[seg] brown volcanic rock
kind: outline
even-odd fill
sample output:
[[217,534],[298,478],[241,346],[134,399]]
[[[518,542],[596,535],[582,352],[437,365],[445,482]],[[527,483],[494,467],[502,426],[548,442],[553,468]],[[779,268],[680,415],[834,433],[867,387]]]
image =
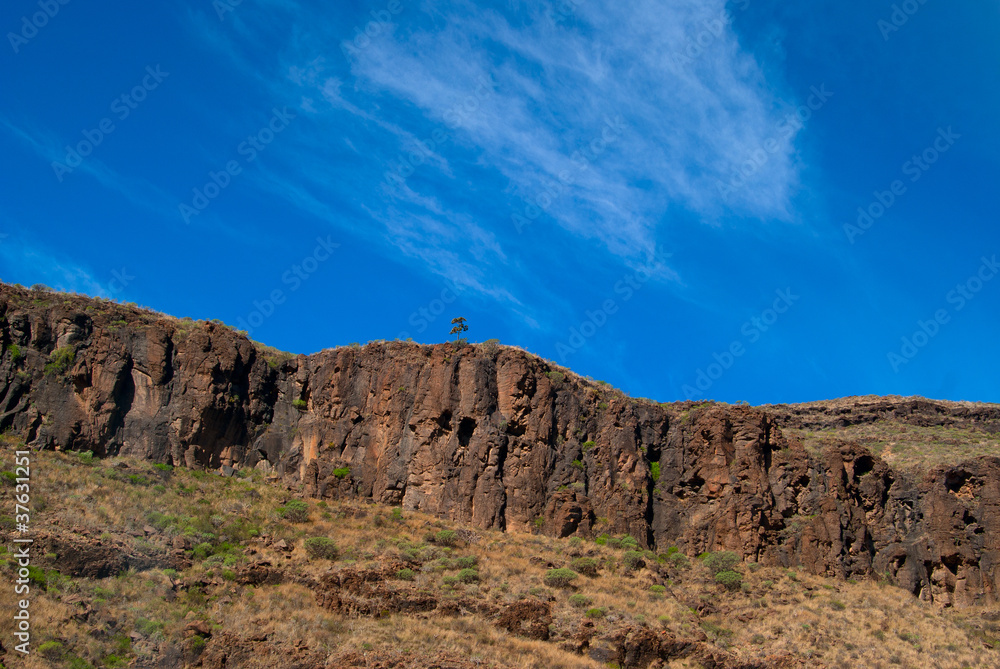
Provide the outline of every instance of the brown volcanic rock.
[[[765,564],[800,565],[813,572],[844,576],[888,574],[923,599],[959,605],[997,601],[1000,552],[1000,459],[985,457],[919,474],[897,471],[859,445],[831,441],[817,457],[783,434],[780,426],[830,425],[891,415],[920,424],[970,424],[992,431],[1000,422],[1000,408],[890,399],[765,408],[657,404],[634,399],[565,371],[562,381],[548,378],[553,365],[516,348],[382,343],[324,351],[311,356],[284,357],[263,352],[242,335],[220,324],[184,321],[109,302],[0,286],[0,341],[23,352],[18,361],[8,352],[0,360],[0,429],[13,428],[35,447],[94,451],[98,455],[127,454],[155,461],[219,471],[250,467],[303,484],[307,493],[319,497],[358,497],[432,513],[479,528],[517,529],[557,535],[632,534],[644,548],[680,547],[687,555],[724,548]],[[44,370],[54,349],[71,346],[76,354],[67,368]],[[650,462],[660,462],[660,479],[652,480]]]
[[397,580],[394,584],[389,582],[399,570],[405,567],[405,563],[391,563],[373,569],[357,568],[346,568],[326,573],[318,585],[314,587],[317,604],[326,609],[347,615],[380,617],[388,614],[404,612],[408,613],[433,611],[438,605],[437,598],[431,594],[403,584]]

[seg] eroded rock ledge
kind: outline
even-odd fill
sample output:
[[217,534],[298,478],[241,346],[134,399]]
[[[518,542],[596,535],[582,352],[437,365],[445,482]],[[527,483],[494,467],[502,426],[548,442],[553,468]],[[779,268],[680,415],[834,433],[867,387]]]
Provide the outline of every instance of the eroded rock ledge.
[[[834,443],[815,455],[782,434],[782,425],[841,420],[836,411],[657,403],[632,399],[513,347],[376,343],[293,357],[263,350],[224,324],[181,320],[106,301],[0,285],[0,335],[5,349],[0,365],[0,428],[16,430],[34,447],[93,451],[97,455],[121,454],[226,473],[249,467],[300,482],[312,496],[354,496],[437,514],[477,527],[539,531],[553,535],[631,534],[645,547],[663,550],[675,544],[689,554],[728,549],[765,564],[800,565],[816,574],[887,577],[921,597],[947,606],[997,602],[1000,550],[1000,458],[984,457],[916,474],[897,471],[857,443]],[[888,398],[874,409],[854,412],[869,421],[885,411],[996,425],[997,409],[970,410],[926,401],[915,408]]]

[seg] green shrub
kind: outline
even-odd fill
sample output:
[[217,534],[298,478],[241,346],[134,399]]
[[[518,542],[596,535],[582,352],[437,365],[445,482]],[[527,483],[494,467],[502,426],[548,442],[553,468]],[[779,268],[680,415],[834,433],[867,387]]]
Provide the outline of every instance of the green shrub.
[[64,652],[62,643],[55,641],[48,641],[41,644],[38,648],[38,653],[47,659],[52,660],[57,660],[61,658]]
[[663,595],[666,591],[665,586],[661,585],[651,585],[650,588],[650,592],[657,595]]
[[558,384],[562,382],[565,378],[563,373],[556,371],[552,371],[544,373],[553,383]]
[[213,546],[208,542],[197,545],[193,550],[193,556],[195,559],[204,560],[212,554]]
[[278,509],[280,515],[291,522],[299,523],[308,521],[308,505],[304,502],[300,500],[293,500],[288,502],[285,506]]
[[582,471],[586,468],[585,467],[584,463],[580,460],[576,459],[571,462],[572,466]]
[[582,557],[575,560],[571,563],[571,568],[575,571],[586,576],[593,578],[598,576],[599,566],[599,562],[593,558]]
[[462,556],[454,559],[452,563],[453,568],[462,569],[474,568],[478,562],[478,558],[475,556]]
[[78,453],[78,457],[79,457],[81,461],[88,464],[93,462],[94,456],[94,452],[87,450],[89,451],[83,451]]
[[544,582],[547,586],[564,588],[569,586],[579,575],[572,570],[567,568],[549,569],[544,578]]
[[156,463],[152,466],[157,469],[166,472],[170,472],[174,469],[171,465],[164,463]]
[[587,452],[596,446],[595,442],[591,440],[590,440],[583,442],[582,447],[584,452]]
[[348,467],[335,468],[332,473],[335,477],[339,479],[343,479],[350,475],[350,468]]
[[56,375],[65,373],[74,362],[76,353],[73,346],[65,346],[56,349],[50,354],[49,359],[44,368],[45,375]]
[[690,561],[687,556],[680,552],[676,552],[669,555],[669,559],[673,565],[675,567],[682,570],[689,568],[690,564]]
[[339,550],[333,541],[326,537],[312,537],[305,540],[304,545],[307,554],[312,558],[317,558],[331,560],[335,560],[339,554]]
[[734,552],[730,551],[719,551],[705,554],[702,559],[703,563],[714,575],[724,571],[730,571],[741,562],[740,556]]
[[660,467],[660,462],[652,462],[650,465],[651,474],[651,478],[655,481],[659,480],[661,474]]
[[605,545],[608,543],[609,537],[607,534],[602,534],[595,539],[595,543],[599,545]]
[[136,631],[147,637],[162,637],[163,631],[165,627],[164,623],[142,618],[138,618],[136,622]]
[[436,543],[443,546],[455,546],[458,542],[457,533],[453,530],[441,530],[434,535],[435,544]]
[[627,535],[621,538],[621,547],[625,549],[633,550],[637,549],[639,545],[637,540],[629,535]]
[[472,568],[466,568],[459,571],[457,575],[458,580],[467,584],[480,582],[480,577],[477,571]]
[[93,664],[84,659],[71,653],[66,656],[65,660],[69,669],[93,669]]
[[306,400],[300,398],[292,401],[292,406],[299,410],[304,410],[307,408],[307,404]]
[[573,606],[577,608],[585,608],[589,607],[592,602],[592,599],[582,594],[577,593],[570,596],[568,602]]
[[7,347],[7,351],[10,353],[11,359],[14,363],[18,363],[25,355],[17,344],[12,343]]
[[739,590],[742,585],[742,578],[740,574],[734,571],[728,570],[718,572],[715,576],[716,582],[722,585],[731,591]]
[[592,608],[587,610],[585,615],[589,618],[595,619],[599,619],[604,617],[606,613],[606,609],[602,607],[598,608]]
[[627,551],[623,557],[623,562],[625,566],[632,570],[637,570],[643,568],[645,565],[643,553],[638,551]]
[[396,576],[398,579],[406,581],[413,581],[415,577],[415,573],[412,569],[404,568],[397,571]]

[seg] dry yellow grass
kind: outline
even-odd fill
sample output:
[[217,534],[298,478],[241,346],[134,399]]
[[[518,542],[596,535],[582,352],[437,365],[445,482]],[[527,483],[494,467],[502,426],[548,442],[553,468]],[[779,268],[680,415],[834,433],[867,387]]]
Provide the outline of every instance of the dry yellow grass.
[[[344,653],[446,655],[479,666],[538,668],[607,666],[559,648],[586,619],[593,622],[599,635],[628,626],[643,626],[716,645],[747,661],[784,652],[817,667],[997,667],[997,623],[989,610],[941,610],[888,585],[827,579],[785,570],[742,563],[743,588],[730,593],[715,582],[707,568],[693,558],[688,569],[673,568],[646,554],[647,567],[634,572],[624,567],[622,550],[588,541],[557,539],[527,534],[478,531],[477,541],[452,548],[428,542],[428,536],[456,526],[421,513],[397,512],[355,501],[328,503],[306,500],[308,522],[289,522],[279,511],[295,494],[281,485],[248,479],[228,479],[188,470],[160,471],[148,463],[121,459],[87,463],[75,454],[33,453],[33,525],[36,529],[122,542],[133,552],[152,552],[186,536],[193,564],[179,574],[160,568],[99,579],[68,577],[49,572],[49,591],[36,590],[32,597],[34,655],[11,662],[13,601],[0,596],[0,638],[8,649],[8,666],[93,668],[121,666],[161,656],[170,645],[194,658],[193,645],[204,644],[184,631],[190,620],[209,620],[218,635],[267,638],[270,645],[246,666],[273,666],[298,645],[334,664]],[[339,615],[318,607],[313,586],[329,569],[372,568],[401,558],[418,556],[410,586],[439,599],[484,601],[497,608],[527,596],[551,602],[553,641],[521,639],[495,627],[488,617],[478,614],[447,617],[434,613],[361,618]],[[571,589],[545,586],[546,563],[563,568],[582,555],[592,557],[602,565],[598,578],[577,577]],[[253,587],[231,580],[246,563],[265,559],[287,574],[283,583]],[[337,561],[310,558],[303,545],[308,537],[331,537],[341,550]],[[458,557],[476,561],[479,583],[457,583]],[[4,439],[0,470],[10,469],[15,441]],[[9,515],[11,487],[4,485],[1,515]],[[10,562],[4,559],[2,588],[12,588]],[[73,617],[81,609],[75,598],[93,608],[87,619]],[[44,657],[37,652],[43,642],[62,644]],[[12,548],[9,524],[0,523],[7,548]],[[63,555],[42,562],[58,572]],[[697,667],[691,660],[670,662],[671,667]],[[201,542],[216,556],[191,551]],[[283,539],[291,551],[276,548]],[[150,523],[157,530],[146,538]]]

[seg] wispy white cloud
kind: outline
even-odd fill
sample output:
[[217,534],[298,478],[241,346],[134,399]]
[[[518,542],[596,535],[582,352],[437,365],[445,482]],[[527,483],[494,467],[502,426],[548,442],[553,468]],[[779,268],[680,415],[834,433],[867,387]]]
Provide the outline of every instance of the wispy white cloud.
[[[177,201],[165,191],[144,179],[119,173],[94,157],[87,157],[76,167],[62,175],[63,179],[71,178],[72,173],[80,172],[89,176],[108,189],[117,192],[130,202],[147,210],[169,219],[177,218]],[[66,155],[65,144],[59,141],[54,134],[43,129],[31,127],[27,128],[13,122],[0,114],[0,125],[50,165],[56,162],[64,163]],[[57,181],[57,173],[53,170],[53,184]]]
[[[668,4],[647,0],[581,2],[566,20],[554,21],[549,3],[514,3],[501,12],[458,0],[409,4],[360,49],[352,48],[353,30],[318,10],[298,9],[294,40],[274,46],[274,36],[242,29],[215,44],[234,53],[234,62],[250,63],[239,52],[266,42],[277,55],[271,68],[249,73],[280,99],[300,99],[311,126],[294,140],[283,140],[284,165],[296,166],[278,178],[262,169],[258,176],[295,206],[419,261],[444,279],[510,305],[521,305],[523,290],[537,290],[529,268],[504,250],[506,245],[531,243],[535,229],[518,236],[510,217],[534,203],[544,203],[545,217],[568,234],[606,247],[610,260],[637,269],[662,252],[671,210],[685,210],[706,223],[718,224],[730,214],[753,219],[787,218],[798,178],[793,132],[783,136],[775,132],[786,110],[754,59],[727,23],[725,0],[681,0]],[[777,146],[745,186],[722,199],[718,183],[729,181],[741,163],[773,138]],[[381,177],[398,155],[422,154],[415,176],[390,189]],[[710,25],[708,43],[691,60],[679,56]],[[362,224],[338,207],[346,200],[368,219]],[[683,287],[677,271],[663,267],[658,278]],[[446,132],[446,141],[427,149],[434,131]]]
[[36,247],[12,233],[5,231],[0,238],[0,266],[3,274],[2,279],[9,282],[23,280],[32,283],[42,283],[60,291],[75,292],[106,298],[110,296],[107,287],[95,277],[90,269],[65,258],[54,255],[47,251]]

